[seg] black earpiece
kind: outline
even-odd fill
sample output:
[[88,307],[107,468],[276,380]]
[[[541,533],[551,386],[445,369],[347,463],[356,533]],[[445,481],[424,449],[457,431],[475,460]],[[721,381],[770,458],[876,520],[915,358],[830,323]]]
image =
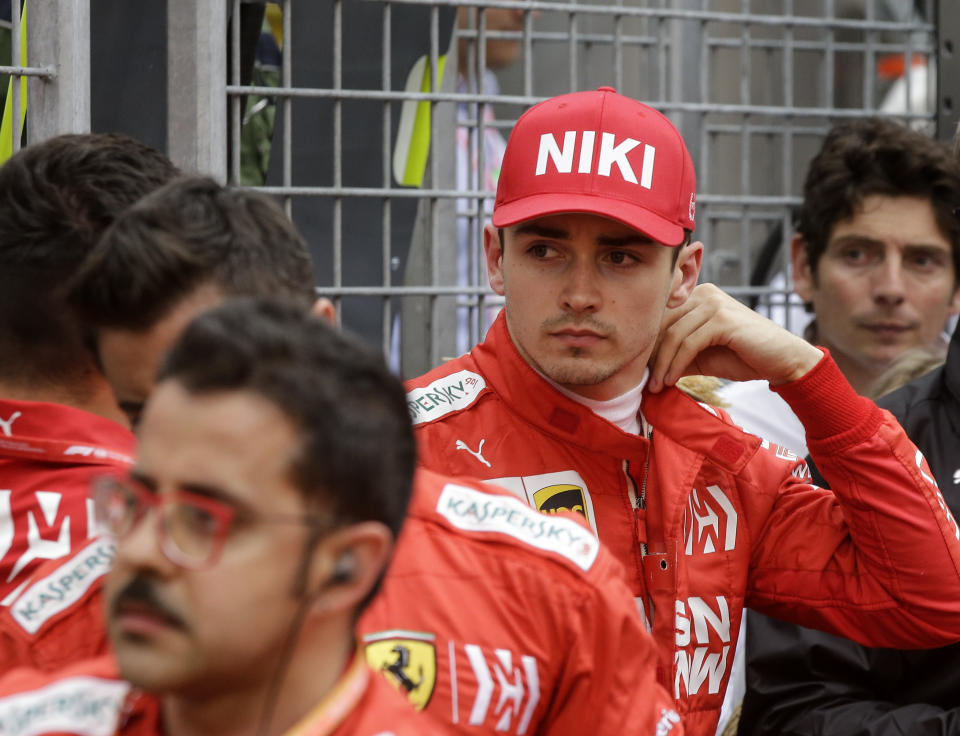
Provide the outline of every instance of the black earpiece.
[[330,584],[342,584],[348,582],[353,578],[355,571],[355,565],[352,551],[346,550],[337,560],[330,578]]

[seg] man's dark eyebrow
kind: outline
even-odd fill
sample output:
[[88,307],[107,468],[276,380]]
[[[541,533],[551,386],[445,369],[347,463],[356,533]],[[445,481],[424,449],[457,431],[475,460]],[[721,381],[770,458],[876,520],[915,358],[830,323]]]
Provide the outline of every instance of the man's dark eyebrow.
[[851,244],[862,244],[874,246],[879,246],[884,245],[882,241],[870,237],[866,235],[850,234],[838,237],[829,244],[839,246]]
[[189,493],[220,501],[234,507],[243,505],[236,497],[220,488],[206,484],[186,482],[178,484],[178,488]]
[[635,233],[621,236],[613,236],[601,235],[596,239],[597,245],[619,247],[634,245],[651,245],[656,244],[654,240],[646,236],[639,233]]
[[[852,234],[839,237],[831,243],[839,246],[858,243],[876,247],[883,245],[883,241],[864,235]],[[903,247],[914,250],[921,249],[927,251],[945,252],[949,253],[949,249],[941,245],[930,243],[908,243]]]
[[951,255],[951,250],[942,246],[943,245],[920,243],[911,243],[904,246],[904,251],[925,253],[932,254],[941,254],[947,256]]
[[569,232],[561,228],[544,226],[535,222],[520,224],[515,230],[515,234],[520,235],[532,235],[546,238],[559,239],[569,239]]
[[[518,235],[529,235],[560,240],[569,239],[570,235],[568,231],[562,228],[545,226],[534,222],[519,225],[514,233]],[[597,245],[619,247],[630,245],[649,245],[655,242],[650,238],[640,233],[631,233],[622,236],[602,235],[596,238]]]
[[[233,506],[244,506],[234,496],[219,488],[208,484],[187,482],[178,485],[179,489],[196,495],[220,501]],[[130,472],[131,478],[150,491],[156,493],[157,483],[155,479],[141,470],[134,468]]]

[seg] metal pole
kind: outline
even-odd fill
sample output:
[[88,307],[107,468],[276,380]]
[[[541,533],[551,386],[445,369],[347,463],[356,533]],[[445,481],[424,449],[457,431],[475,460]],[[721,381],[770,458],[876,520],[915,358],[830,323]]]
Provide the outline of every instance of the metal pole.
[[953,0],[941,0],[937,4],[936,28],[938,53],[936,58],[937,68],[937,135],[940,140],[949,141],[953,139],[956,131],[960,104],[960,31],[960,5]]
[[[40,60],[53,67],[54,73],[49,77],[41,77],[28,83],[28,142],[33,143],[64,133],[81,133],[90,131],[90,13],[89,0],[31,0],[28,7],[27,46],[29,60]],[[19,23],[14,25],[14,48],[18,47]],[[15,120],[13,125],[18,128],[19,122]],[[17,78],[13,88],[18,89]]]
[[207,174],[224,183],[227,177],[227,45],[228,0],[167,0],[168,132],[167,148],[171,159],[184,170]]
[[[16,153],[20,150],[22,137],[20,124],[22,106],[25,101],[21,99],[22,93],[21,77],[15,74],[11,74],[10,94],[11,104],[11,152]],[[11,45],[12,55],[11,64],[18,65],[22,64],[21,33],[22,3],[18,0],[11,3]]]
[[[242,180],[241,166],[242,130],[242,117],[241,102],[243,98],[240,94],[233,94],[229,100],[230,134],[230,183],[236,185],[240,184]],[[235,21],[231,24],[230,45],[230,85],[235,86],[241,84],[241,5],[240,0],[232,0],[231,18]]]

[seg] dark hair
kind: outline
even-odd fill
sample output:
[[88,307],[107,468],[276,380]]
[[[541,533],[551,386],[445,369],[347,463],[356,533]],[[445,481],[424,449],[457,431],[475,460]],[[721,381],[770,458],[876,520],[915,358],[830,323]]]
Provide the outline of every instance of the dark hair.
[[271,296],[299,303],[306,312],[316,300],[313,272],[307,247],[291,221],[271,198],[253,191],[224,187],[208,177],[190,176],[177,179],[137,203],[109,228],[70,284],[69,302],[90,326],[144,331],[159,322],[175,305],[199,287],[212,284],[226,296]]
[[671,257],[671,268],[675,267],[677,262],[678,262],[681,251],[689,245],[692,241],[692,230],[684,228],[684,237],[682,241],[679,245],[673,247],[673,251]]
[[28,147],[11,157],[0,169],[0,355],[0,377],[36,385],[43,383],[56,385],[75,380],[95,368],[79,324],[64,302],[64,285],[94,247],[105,229],[130,205],[175,176],[178,170],[162,153],[131,138],[119,135],[62,135]]
[[251,391],[273,402],[296,427],[300,441],[291,466],[291,478],[309,501],[331,501],[338,516],[352,521],[377,520],[398,534],[410,496],[416,451],[403,385],[389,372],[380,355],[315,317],[305,316],[299,305],[264,300],[234,299],[197,317],[172,347],[158,373],[158,380],[173,379],[196,395],[225,391]]
[[837,125],[828,134],[820,151],[810,164],[804,186],[804,200],[799,213],[797,229],[804,241],[812,276],[816,279],[818,261],[826,249],[831,230],[838,221],[851,217],[864,198],[873,194],[930,198],[939,229],[951,244],[955,279],[960,275],[960,225],[952,212],[960,203],[960,165],[947,146],[891,120],[879,118],[867,118]]

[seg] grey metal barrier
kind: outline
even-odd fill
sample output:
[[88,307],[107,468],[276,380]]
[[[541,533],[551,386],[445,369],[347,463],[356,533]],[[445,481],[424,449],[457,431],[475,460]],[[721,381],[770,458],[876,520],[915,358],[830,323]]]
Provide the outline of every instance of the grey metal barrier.
[[[481,339],[498,306],[486,283],[481,230],[490,213],[502,141],[523,109],[551,95],[609,84],[666,112],[684,134],[698,171],[698,236],[707,246],[703,276],[797,330],[802,310],[787,308],[791,285],[787,248],[805,167],[831,125],[842,119],[885,114],[947,137],[952,134],[960,97],[938,82],[937,64],[955,64],[952,37],[937,31],[955,4],[930,0],[381,0],[285,0],[266,14],[281,19],[275,73],[243,81],[241,23],[232,23],[225,86],[207,85],[195,100],[225,109],[228,137],[211,158],[230,182],[245,183],[245,127],[267,108],[272,111],[262,180],[249,182],[281,198],[310,243],[318,273],[318,291],[339,303],[344,325],[380,345],[406,377],[418,374]],[[223,14],[238,20],[243,2],[230,0]],[[205,132],[215,142],[216,122]]]

